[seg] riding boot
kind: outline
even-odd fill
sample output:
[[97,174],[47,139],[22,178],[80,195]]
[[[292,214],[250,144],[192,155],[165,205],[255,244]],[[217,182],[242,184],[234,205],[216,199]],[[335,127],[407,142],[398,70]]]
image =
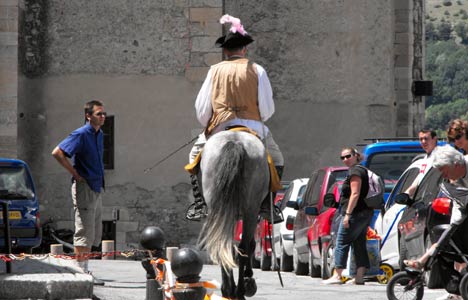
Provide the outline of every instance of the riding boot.
[[[276,196],[276,192],[270,192],[269,192],[266,197],[263,201],[261,205],[259,215],[263,218],[267,220],[271,223],[270,194],[271,193],[271,196],[273,200],[273,202]],[[281,222],[285,220],[282,213],[279,207],[275,205],[273,205],[273,224],[276,224]],[[284,167],[285,166],[275,166],[278,175],[280,180],[281,180]]]
[[190,175],[191,179],[192,188],[194,199],[194,203],[191,204],[188,208],[186,212],[186,219],[193,221],[199,221],[207,216],[207,206],[204,198],[200,190],[197,175]]

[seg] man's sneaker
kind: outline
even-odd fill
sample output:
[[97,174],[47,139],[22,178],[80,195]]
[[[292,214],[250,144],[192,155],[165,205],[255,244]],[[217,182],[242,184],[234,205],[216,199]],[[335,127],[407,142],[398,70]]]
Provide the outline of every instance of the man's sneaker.
[[93,280],[93,283],[94,285],[103,286],[105,285],[105,282],[102,280],[95,277],[92,273],[93,272],[87,272],[88,274],[92,276]]
[[[284,221],[284,219],[283,215],[281,211],[277,206],[273,206],[273,224],[275,224],[280,223]],[[270,209],[265,208],[261,207],[259,214],[261,217],[267,220],[271,223],[271,214]]]
[[199,221],[207,216],[207,207],[206,203],[205,203],[196,202],[191,204],[188,208],[186,212],[186,219],[187,219],[191,221]]

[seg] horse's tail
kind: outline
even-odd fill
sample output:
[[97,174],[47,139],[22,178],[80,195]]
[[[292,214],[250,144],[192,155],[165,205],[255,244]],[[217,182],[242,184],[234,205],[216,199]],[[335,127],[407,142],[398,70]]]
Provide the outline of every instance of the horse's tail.
[[242,180],[244,177],[243,163],[246,153],[244,147],[239,143],[228,141],[222,148],[220,157],[214,174],[212,174],[214,187],[210,199],[210,210],[206,221],[199,236],[199,245],[207,250],[211,258],[215,263],[219,263],[226,270],[237,266],[233,256],[233,239],[235,226],[240,213],[240,206],[242,201],[245,200],[242,192],[244,187]]

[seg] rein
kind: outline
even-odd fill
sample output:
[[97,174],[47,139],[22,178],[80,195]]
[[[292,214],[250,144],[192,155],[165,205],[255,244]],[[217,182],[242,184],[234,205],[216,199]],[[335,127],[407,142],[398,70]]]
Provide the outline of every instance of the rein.
[[182,149],[193,142],[197,139],[198,139],[198,135],[192,139],[181,146],[172,152],[170,153],[150,167],[145,169],[144,171],[145,175],[147,173],[169,158]]

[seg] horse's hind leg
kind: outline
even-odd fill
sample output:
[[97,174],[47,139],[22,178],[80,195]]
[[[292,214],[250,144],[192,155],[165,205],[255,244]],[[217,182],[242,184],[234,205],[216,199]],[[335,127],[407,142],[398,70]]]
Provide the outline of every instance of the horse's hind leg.
[[223,297],[231,299],[232,298],[236,298],[236,285],[234,279],[233,273],[231,269],[227,271],[223,268],[221,266],[222,282],[221,291]]
[[[245,299],[244,296],[252,297],[256,292],[256,286],[255,281],[252,277],[253,273],[251,265],[251,258],[255,245],[253,235],[255,228],[256,220],[249,220],[245,217],[243,224],[248,226],[243,226],[243,234],[242,239],[239,245],[239,252],[240,252],[238,261],[239,265],[239,275],[236,292],[238,299]],[[246,224],[252,224],[249,226]]]

